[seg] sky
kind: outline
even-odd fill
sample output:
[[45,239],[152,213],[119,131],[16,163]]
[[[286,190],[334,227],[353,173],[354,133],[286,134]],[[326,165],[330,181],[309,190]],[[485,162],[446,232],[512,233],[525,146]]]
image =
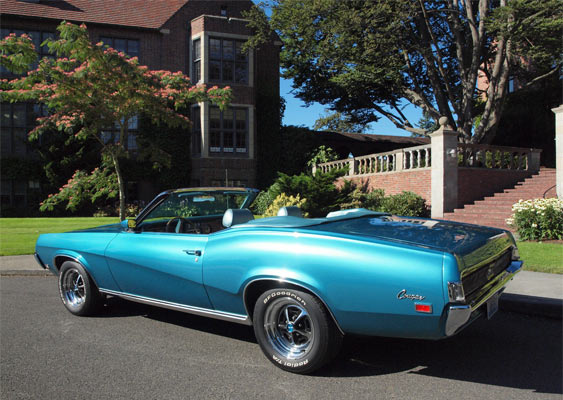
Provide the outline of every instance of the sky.
[[[291,93],[292,89],[292,80],[280,78],[280,94],[286,101],[286,108],[283,120],[283,125],[290,125],[303,126],[312,128],[316,120],[320,117],[326,114],[328,110],[321,104],[315,103],[308,107],[299,99],[298,99]],[[399,129],[386,118],[382,117],[377,123],[372,123],[364,133],[400,136],[412,136],[409,132]],[[412,124],[416,124],[422,116],[421,110],[409,104],[403,111]]]

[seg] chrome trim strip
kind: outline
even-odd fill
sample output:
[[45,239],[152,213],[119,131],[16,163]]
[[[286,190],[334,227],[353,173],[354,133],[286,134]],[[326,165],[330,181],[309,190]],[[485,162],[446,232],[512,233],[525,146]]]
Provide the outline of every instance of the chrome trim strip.
[[247,314],[251,320],[251,318],[246,305],[246,292],[248,287],[253,283],[259,281],[275,281],[289,284],[300,287],[310,292],[321,301],[331,316],[336,326],[342,335],[345,335],[345,333],[340,326],[334,315],[331,310],[323,299],[314,291],[300,284],[292,282],[284,279],[268,278],[257,278],[247,283],[243,291],[243,301]]
[[246,325],[253,325],[248,317],[249,316],[202,308],[171,302],[135,295],[106,289],[98,289],[102,293],[117,296],[131,301],[151,305],[201,316],[210,317],[227,321],[235,322]]
[[468,322],[472,314],[492,297],[503,290],[506,285],[517,273],[521,271],[523,265],[523,261],[512,261],[506,270],[481,290],[482,296],[470,305],[449,305],[445,326],[445,332],[446,336],[450,336],[454,334],[464,325]]
[[43,269],[47,269],[47,268],[40,258],[38,254],[36,253],[34,253],[34,257],[36,261]]

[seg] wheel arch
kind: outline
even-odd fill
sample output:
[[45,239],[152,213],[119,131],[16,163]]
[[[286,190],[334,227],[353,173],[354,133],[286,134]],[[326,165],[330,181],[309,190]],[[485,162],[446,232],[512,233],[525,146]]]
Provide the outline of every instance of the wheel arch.
[[88,275],[89,278],[98,289],[99,286],[94,278],[87,265],[81,258],[80,256],[71,255],[63,253],[64,254],[56,254],[53,258],[53,265],[59,275],[62,266],[64,262],[69,261],[75,262],[82,266]]
[[279,288],[299,290],[305,292],[318,299],[323,305],[328,312],[335,325],[341,334],[344,335],[345,333],[341,328],[338,322],[327,303],[315,292],[307,287],[300,284],[281,279],[271,278],[259,278],[249,282],[245,287],[243,293],[243,302],[250,321],[252,322],[253,313],[257,299],[263,293],[268,290]]

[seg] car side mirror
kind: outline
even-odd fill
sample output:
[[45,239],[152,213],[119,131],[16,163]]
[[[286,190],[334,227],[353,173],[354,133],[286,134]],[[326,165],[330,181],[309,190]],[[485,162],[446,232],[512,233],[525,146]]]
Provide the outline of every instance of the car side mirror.
[[136,225],[136,220],[134,219],[128,219],[121,221],[121,225],[124,229],[133,230],[135,229]]

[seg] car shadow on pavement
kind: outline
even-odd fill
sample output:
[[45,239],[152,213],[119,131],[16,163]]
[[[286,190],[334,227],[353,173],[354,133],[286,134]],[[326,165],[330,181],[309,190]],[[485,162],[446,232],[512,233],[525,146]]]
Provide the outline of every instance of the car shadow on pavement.
[[104,309],[99,316],[109,318],[131,316],[141,316],[162,322],[177,325],[185,328],[194,329],[208,333],[248,342],[256,343],[252,327],[231,322],[214,319],[148,305],[125,300],[118,297],[108,297]]
[[[542,393],[563,393],[562,375],[563,371],[563,339],[561,321],[501,311],[491,320],[479,319],[455,337],[437,341],[356,336],[348,335],[344,338],[342,349],[334,361],[312,375],[319,377],[352,377],[384,375],[398,373],[407,373],[468,382],[530,390]],[[101,317],[143,316],[157,321],[256,344],[252,327],[132,302],[116,298],[108,298],[108,305]]]
[[371,375],[381,375],[404,372],[432,377],[522,389],[532,390],[536,392],[561,394],[563,390],[562,378],[562,328],[560,320],[540,318],[519,314],[499,312],[491,321],[480,319],[456,336],[448,339],[437,341],[349,336],[345,338],[342,350],[333,363],[317,373],[318,376],[338,377],[353,377]]

